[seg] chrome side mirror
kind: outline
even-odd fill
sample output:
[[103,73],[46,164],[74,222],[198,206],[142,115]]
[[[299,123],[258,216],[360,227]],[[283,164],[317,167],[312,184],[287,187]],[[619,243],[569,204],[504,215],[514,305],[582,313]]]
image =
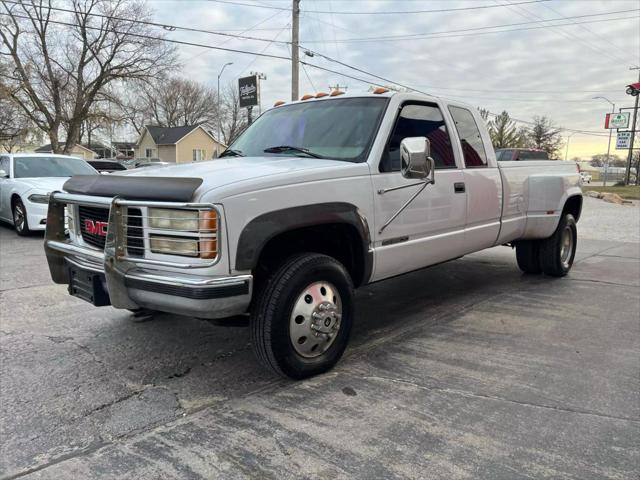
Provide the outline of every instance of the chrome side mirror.
[[9,175],[5,170],[1,169],[0,170],[0,179],[9,178]]
[[432,175],[435,168],[434,160],[430,156],[430,141],[425,137],[409,137],[402,140],[400,145],[401,167],[401,172],[404,177],[410,179],[417,179],[426,180]]

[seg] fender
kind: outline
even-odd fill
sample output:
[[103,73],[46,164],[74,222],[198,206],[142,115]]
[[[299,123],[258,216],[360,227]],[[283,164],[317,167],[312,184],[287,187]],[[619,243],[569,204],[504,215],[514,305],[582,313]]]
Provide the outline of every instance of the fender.
[[368,222],[355,205],[339,202],[332,202],[293,207],[274,211],[260,215],[249,222],[242,231],[239,237],[235,266],[236,270],[250,270],[256,267],[263,248],[274,237],[282,233],[300,228],[326,224],[348,224],[356,229],[362,243],[362,250],[364,254],[364,269],[362,283],[367,283],[373,269],[373,252],[371,248],[371,237]]

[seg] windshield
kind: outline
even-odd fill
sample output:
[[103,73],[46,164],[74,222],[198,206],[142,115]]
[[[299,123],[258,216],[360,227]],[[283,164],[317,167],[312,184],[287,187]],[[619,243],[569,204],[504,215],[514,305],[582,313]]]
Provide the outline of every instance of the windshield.
[[[350,98],[315,101],[274,108],[261,116],[228,148],[244,156],[265,156],[277,155],[308,156],[294,149],[305,149],[315,155],[332,159],[356,162],[364,161],[368,152],[387,104],[388,98]],[[273,149],[280,146],[295,147],[287,148]],[[273,150],[265,153],[265,149]]]
[[81,159],[66,157],[53,157],[39,156],[37,157],[18,157],[14,158],[14,178],[21,178],[46,177],[69,177],[75,175],[94,175],[98,173],[88,163]]

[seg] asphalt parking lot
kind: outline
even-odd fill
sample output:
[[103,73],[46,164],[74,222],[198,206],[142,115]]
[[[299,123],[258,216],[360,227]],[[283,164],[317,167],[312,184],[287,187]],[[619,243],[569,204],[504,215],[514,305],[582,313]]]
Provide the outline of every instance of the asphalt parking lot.
[[[640,244],[637,237],[638,206],[615,206],[587,198],[576,263],[569,277],[558,279],[520,274],[511,249],[500,247],[364,288],[357,295],[358,318],[349,349],[334,371],[307,381],[292,382],[273,377],[253,360],[247,327],[224,327],[190,318],[159,314],[149,321],[135,322],[129,313],[106,307],[98,309],[67,295],[65,287],[51,283],[42,248],[42,237],[18,238],[11,229],[0,225],[0,478],[102,479],[369,478],[517,479],[522,478],[628,479],[640,476]],[[607,232],[629,231],[624,243]]]

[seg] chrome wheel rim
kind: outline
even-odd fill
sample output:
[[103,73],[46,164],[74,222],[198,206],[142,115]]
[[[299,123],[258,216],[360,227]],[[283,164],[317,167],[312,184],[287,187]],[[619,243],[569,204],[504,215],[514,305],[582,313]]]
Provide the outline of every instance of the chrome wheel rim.
[[15,206],[14,211],[14,225],[17,231],[22,231],[24,227],[25,217],[25,213],[22,206],[19,204]]
[[567,226],[563,231],[561,239],[561,243],[560,260],[564,268],[568,268],[571,258],[573,250],[573,233],[570,227]]
[[296,352],[306,358],[312,358],[322,355],[333,344],[340,330],[342,315],[342,304],[340,295],[336,287],[327,281],[313,282],[303,290],[294,303],[290,319],[290,340]]

